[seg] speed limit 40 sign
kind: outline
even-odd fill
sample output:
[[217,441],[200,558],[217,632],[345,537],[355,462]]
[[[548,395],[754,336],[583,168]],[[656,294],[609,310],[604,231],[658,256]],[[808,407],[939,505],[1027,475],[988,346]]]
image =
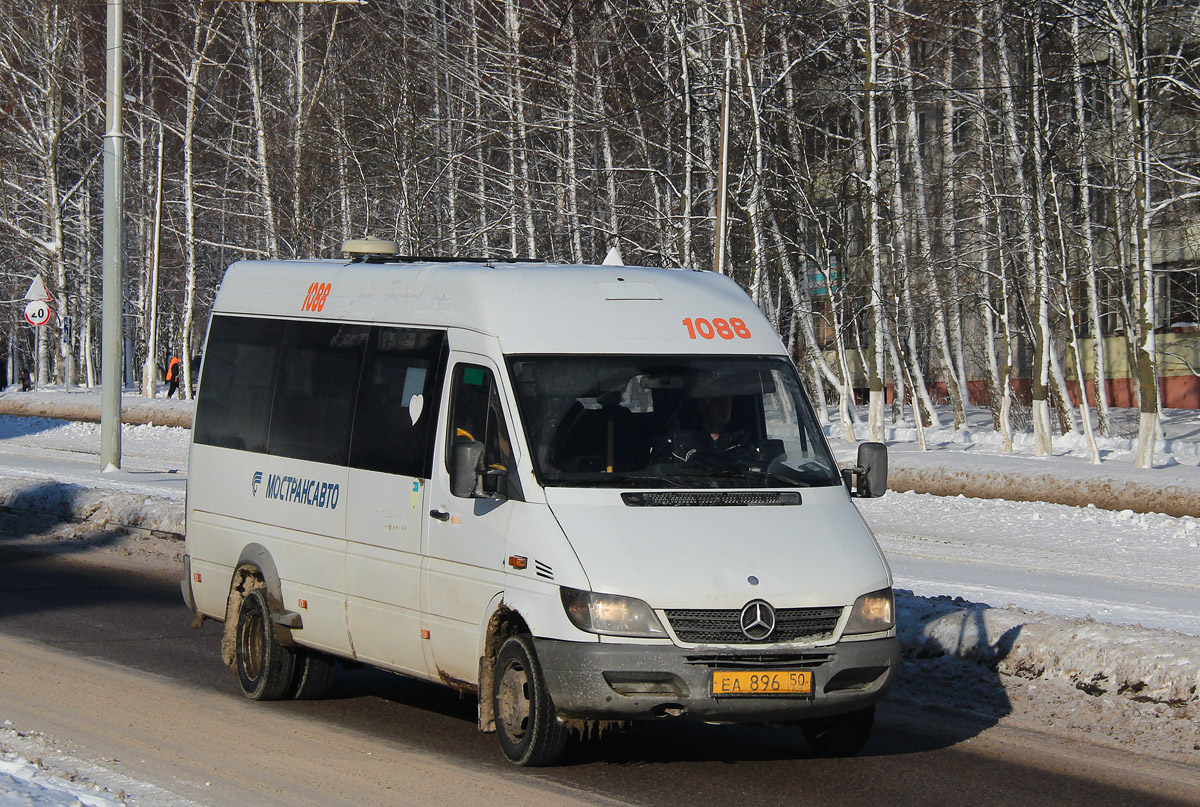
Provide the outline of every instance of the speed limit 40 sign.
[[45,324],[50,320],[51,313],[48,301],[42,300],[33,300],[25,308],[24,313],[25,317],[30,324],[36,326],[40,326]]

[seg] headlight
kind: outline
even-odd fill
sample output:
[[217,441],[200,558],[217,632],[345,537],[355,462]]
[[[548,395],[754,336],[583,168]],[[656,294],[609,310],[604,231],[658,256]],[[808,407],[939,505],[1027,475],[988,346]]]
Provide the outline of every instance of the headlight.
[[561,598],[568,617],[576,627],[587,632],[611,635],[645,637],[666,637],[666,632],[658,618],[648,604],[638,599],[613,595],[600,594],[563,587],[561,591]]
[[895,610],[893,592],[890,587],[859,596],[854,604],[844,633],[849,634],[875,633],[890,630],[895,624]]

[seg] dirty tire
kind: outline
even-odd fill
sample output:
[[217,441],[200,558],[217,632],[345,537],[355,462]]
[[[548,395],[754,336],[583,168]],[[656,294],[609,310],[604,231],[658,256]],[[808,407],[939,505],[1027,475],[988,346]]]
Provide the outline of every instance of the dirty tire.
[[324,698],[332,687],[335,662],[333,658],[323,653],[308,649],[298,648],[294,651],[295,661],[291,697],[297,700],[312,700]]
[[872,730],[875,706],[873,705],[861,710],[841,715],[804,720],[801,724],[806,741],[816,755],[822,757],[843,757],[856,755],[866,745]]
[[503,754],[516,765],[534,767],[551,765],[558,761],[565,747],[567,732],[557,721],[555,709],[546,687],[530,636],[523,634],[508,638],[497,653],[492,693],[497,735]]
[[276,700],[287,696],[292,688],[295,659],[291,649],[283,646],[276,640],[266,590],[260,588],[247,592],[238,613],[236,652],[237,670],[243,692],[248,698],[255,700]]

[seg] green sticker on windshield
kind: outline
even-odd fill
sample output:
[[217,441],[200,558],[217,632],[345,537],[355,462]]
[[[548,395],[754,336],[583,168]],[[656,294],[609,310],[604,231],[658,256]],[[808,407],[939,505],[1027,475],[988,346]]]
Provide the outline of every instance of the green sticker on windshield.
[[463,370],[462,380],[464,384],[479,386],[483,385],[485,378],[485,373],[484,369],[476,367],[466,366]]

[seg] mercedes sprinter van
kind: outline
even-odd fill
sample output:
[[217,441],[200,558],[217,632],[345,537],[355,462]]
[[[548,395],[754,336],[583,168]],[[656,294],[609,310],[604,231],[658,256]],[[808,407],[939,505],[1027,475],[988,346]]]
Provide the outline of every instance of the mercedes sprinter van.
[[868,741],[874,709],[898,673],[899,655],[890,570],[852,497],[884,493],[887,453],[880,444],[863,444],[857,467],[842,470],[834,460],[789,354],[769,323],[738,285],[720,274],[689,270],[397,258],[386,246],[349,242],[350,260],[246,261],[229,266],[216,298],[204,350],[189,465],[184,598],[197,616],[225,622],[222,652],[250,699],[319,698],[329,687],[336,659],[363,663],[477,694],[479,729],[496,732],[504,755],[518,765],[550,765],[570,735],[632,720],[689,720],[724,723],[797,723],[818,755],[854,754]]

